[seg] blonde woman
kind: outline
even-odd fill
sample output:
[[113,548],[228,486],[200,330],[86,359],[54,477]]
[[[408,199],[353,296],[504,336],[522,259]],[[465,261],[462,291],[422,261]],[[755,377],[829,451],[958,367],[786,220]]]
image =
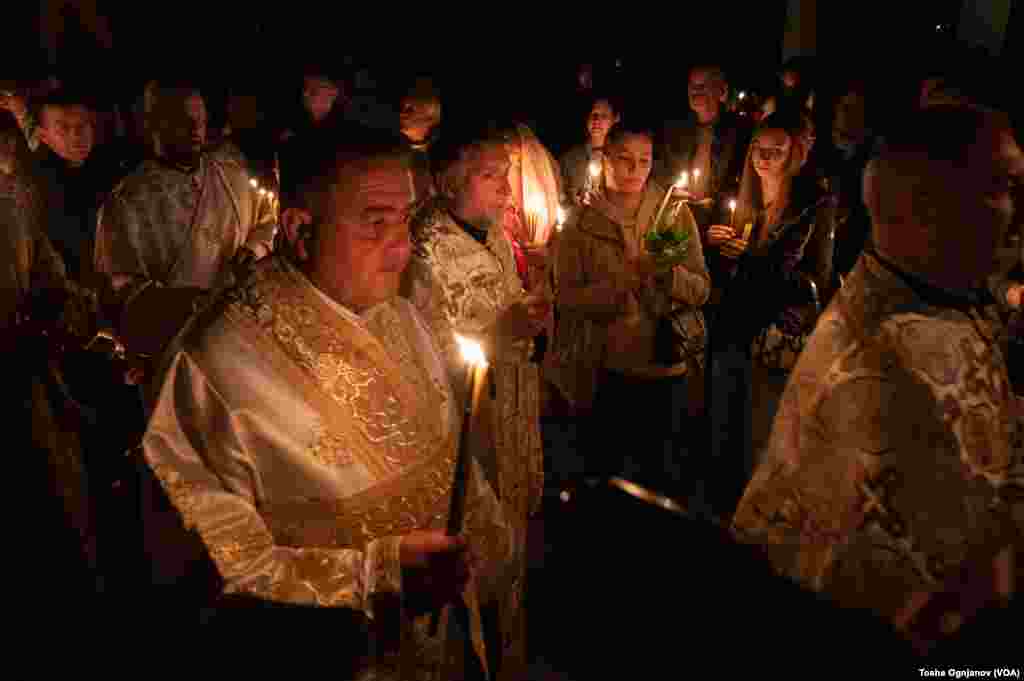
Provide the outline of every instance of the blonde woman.
[[709,402],[712,433],[712,454],[721,462],[730,462],[743,467],[721,477],[730,489],[725,503],[731,506],[753,467],[755,454],[766,441],[781,392],[802,345],[803,336],[813,325],[818,309],[814,303],[827,299],[832,278],[831,267],[833,201],[812,178],[800,173],[807,153],[806,121],[799,111],[784,110],[766,117],[755,132],[745,164],[736,211],[731,225],[712,225],[708,231],[708,246],[718,248],[723,256],[732,261],[721,302],[712,321],[711,365]]

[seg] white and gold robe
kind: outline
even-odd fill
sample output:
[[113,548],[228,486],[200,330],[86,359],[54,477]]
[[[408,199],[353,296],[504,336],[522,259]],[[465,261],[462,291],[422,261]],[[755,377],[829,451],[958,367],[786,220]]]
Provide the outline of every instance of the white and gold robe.
[[99,215],[94,258],[97,271],[111,277],[119,289],[122,281],[152,281],[164,286],[212,289],[231,284],[234,278],[229,262],[243,245],[262,255],[270,253],[276,230],[276,220],[271,201],[258,195],[249,184],[250,177],[238,156],[225,152],[203,154],[196,171],[189,173],[160,161],[147,161],[122,182],[102,207]]
[[541,508],[544,474],[540,419],[540,377],[538,365],[530,361],[534,349],[532,340],[504,342],[493,333],[499,313],[526,294],[516,269],[512,248],[503,229],[490,229],[486,245],[480,244],[456,224],[439,199],[419,213],[413,230],[422,237],[423,255],[409,266],[406,292],[434,328],[441,344],[447,347],[450,365],[457,376],[463,366],[450,343],[453,331],[480,341],[487,355],[492,399],[485,401],[490,414],[485,423],[490,432],[488,451],[478,453],[515,533],[517,556],[507,587],[500,592],[502,663],[500,678],[520,678],[524,672],[526,663],[525,613],[522,607],[526,570],[526,537],[529,518]]
[[[430,635],[429,616],[407,617],[401,603],[400,538],[412,530],[446,527],[460,423],[445,369],[429,331],[412,306],[400,297],[358,316],[325,297],[303,274],[277,257],[258,266],[252,278],[199,316],[170,366],[144,440],[144,456],[187,527],[199,534],[223,581],[223,592],[249,594],[271,601],[353,609],[367,615],[370,657],[360,678],[457,679],[465,642],[447,636],[448,607],[437,636]],[[493,493],[475,463],[469,479],[465,525],[471,551],[483,567],[476,579],[485,583],[511,559],[511,538]],[[477,605],[477,581],[472,581],[463,596],[469,610],[474,650],[486,660]]]

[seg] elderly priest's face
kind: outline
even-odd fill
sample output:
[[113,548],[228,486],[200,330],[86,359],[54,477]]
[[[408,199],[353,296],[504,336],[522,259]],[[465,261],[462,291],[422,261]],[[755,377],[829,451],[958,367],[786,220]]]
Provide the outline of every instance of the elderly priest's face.
[[397,159],[375,159],[361,162],[354,166],[341,170],[331,198],[331,221],[321,227],[313,257],[312,276],[316,284],[334,299],[353,310],[360,312],[397,295],[402,274],[409,261],[412,250],[409,227],[410,213],[414,199],[411,176],[407,166]]

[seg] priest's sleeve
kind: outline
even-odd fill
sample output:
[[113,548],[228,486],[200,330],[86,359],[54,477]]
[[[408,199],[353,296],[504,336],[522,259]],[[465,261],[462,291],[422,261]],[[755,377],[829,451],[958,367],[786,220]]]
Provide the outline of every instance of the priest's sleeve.
[[[402,621],[399,550],[400,536],[381,537],[369,542],[364,549],[344,548],[295,547],[279,545],[259,511],[258,491],[261,486],[261,474],[254,452],[249,451],[240,434],[255,418],[244,410],[232,409],[188,352],[180,352],[171,365],[143,442],[144,456],[187,528],[199,535],[221,578],[225,595],[247,595],[272,602],[352,609],[365,615],[369,624],[371,654],[378,656],[395,652],[390,645],[376,645],[383,641],[397,642]],[[259,452],[261,458],[273,457],[273,452]]]

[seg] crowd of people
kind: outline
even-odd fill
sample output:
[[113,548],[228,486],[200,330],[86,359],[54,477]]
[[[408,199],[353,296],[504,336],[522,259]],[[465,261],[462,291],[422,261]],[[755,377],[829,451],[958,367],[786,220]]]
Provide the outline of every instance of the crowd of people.
[[[489,120],[447,107],[430,77],[399,89],[390,130],[371,125],[350,102],[351,82],[314,69],[305,73],[292,124],[271,127],[244,97],[230,98],[215,117],[205,92],[184,81],[151,80],[128,107],[105,108],[72,83],[14,84],[0,102],[0,200],[5,228],[4,340],[17,357],[8,386],[21,478],[34,496],[26,581],[61,583],[52,602],[81,599],[83,612],[140,597],[180,625],[241,626],[233,613],[273,604],[349,613],[344,666],[356,678],[530,678],[526,610],[531,540],[544,526],[546,422],[571,420],[580,430],[581,486],[620,480],[724,528],[780,574],[842,608],[868,610],[923,657],[980,613],[1008,606],[1021,571],[1024,464],[1015,438],[1019,409],[1010,370],[1022,301],[1019,190],[1024,161],[1012,119],[951,74],[922,74],[917,105],[882,122],[865,82],[851,79],[821,98],[798,65],[782,67],[773,93],[739,92],[711,62],[688,70],[686,117],[647,124],[631,117],[630,102],[580,79],[587,106],[575,139],[547,146],[524,120]],[[469,393],[462,344],[477,342],[489,366],[479,395]],[[671,233],[683,244],[668,262],[651,245]],[[452,495],[466,498],[460,530],[451,531]]]

